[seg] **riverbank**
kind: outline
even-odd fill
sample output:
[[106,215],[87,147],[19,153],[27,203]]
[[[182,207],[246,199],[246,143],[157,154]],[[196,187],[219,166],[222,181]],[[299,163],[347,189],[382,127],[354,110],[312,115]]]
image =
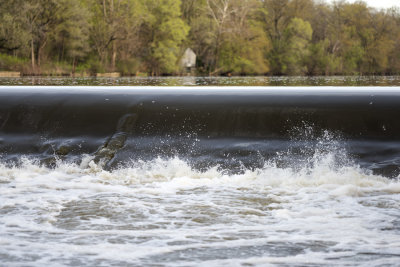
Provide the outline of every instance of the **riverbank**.
[[36,85],[59,86],[71,85],[78,86],[242,86],[246,88],[253,86],[400,86],[400,76],[316,76],[312,77],[304,76],[264,76],[242,77],[238,76],[228,77],[188,76],[150,77],[139,76],[123,77],[86,77],[34,76],[25,76],[23,77],[16,77],[0,78],[0,86],[20,85]]
[[[130,68],[124,65],[117,65],[115,69],[107,69],[99,62],[95,60],[89,60],[86,62],[75,65],[67,62],[54,62],[52,61],[44,63],[39,67],[37,66],[33,68],[29,59],[12,56],[0,53],[0,77],[32,76],[45,77],[125,77],[142,77],[153,76],[152,73],[146,72],[146,70],[139,70],[136,68]],[[189,73],[182,71],[183,72],[166,73],[162,74],[163,77],[176,76],[185,76],[190,75],[198,76],[227,77],[241,76],[242,77],[251,77],[255,76],[262,77],[271,77],[275,75],[271,72],[267,72],[263,74],[257,73],[235,72],[208,72],[201,68],[197,68],[196,70]],[[310,77],[355,76],[393,76],[400,75],[400,72],[396,73],[360,73],[356,72],[348,73],[342,73],[338,72],[330,75],[299,75],[303,77]],[[298,77],[295,75],[282,75],[282,77],[290,76],[291,77]],[[17,75],[18,71],[21,75]]]

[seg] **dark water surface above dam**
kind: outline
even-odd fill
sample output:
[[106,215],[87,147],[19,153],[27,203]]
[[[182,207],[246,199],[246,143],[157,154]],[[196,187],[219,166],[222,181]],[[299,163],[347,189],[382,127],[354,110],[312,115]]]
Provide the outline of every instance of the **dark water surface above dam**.
[[394,266],[400,260],[400,91],[399,87],[232,87],[210,86],[204,87],[10,86],[0,86],[0,261],[6,266],[41,266],[45,264],[60,266],[261,266],[349,265]]

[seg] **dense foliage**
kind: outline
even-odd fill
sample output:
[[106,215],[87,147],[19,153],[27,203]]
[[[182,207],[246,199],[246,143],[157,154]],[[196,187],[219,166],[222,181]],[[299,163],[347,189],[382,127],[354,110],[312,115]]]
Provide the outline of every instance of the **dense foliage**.
[[156,75],[180,73],[179,60],[187,46],[192,48],[197,55],[197,72],[205,74],[231,74],[310,75],[361,74],[400,74],[400,9],[379,10],[368,7],[362,0],[351,4],[341,0],[330,4],[315,0],[125,0],[2,0],[0,7],[0,70],[15,70],[30,74],[57,74],[109,72],[117,71],[127,75],[144,73]]

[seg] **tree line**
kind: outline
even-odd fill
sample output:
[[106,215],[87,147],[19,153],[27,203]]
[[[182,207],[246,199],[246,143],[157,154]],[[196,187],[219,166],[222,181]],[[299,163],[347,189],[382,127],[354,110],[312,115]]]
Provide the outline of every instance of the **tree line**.
[[0,69],[20,71],[26,74],[119,72],[125,75],[172,75],[181,73],[179,61],[186,48],[190,47],[197,55],[197,70],[198,74],[217,75],[369,75],[400,74],[400,9],[373,9],[361,1],[356,2],[336,1],[331,4],[316,0],[105,0],[2,0],[0,7]]

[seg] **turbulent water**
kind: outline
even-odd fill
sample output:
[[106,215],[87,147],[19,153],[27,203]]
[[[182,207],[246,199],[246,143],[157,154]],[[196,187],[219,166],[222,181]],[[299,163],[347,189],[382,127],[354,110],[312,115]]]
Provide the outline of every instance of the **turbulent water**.
[[279,88],[215,88],[203,89],[154,88],[20,87],[2,87],[0,95],[0,266],[318,266],[396,266],[400,260],[400,130],[400,90],[396,88]]

